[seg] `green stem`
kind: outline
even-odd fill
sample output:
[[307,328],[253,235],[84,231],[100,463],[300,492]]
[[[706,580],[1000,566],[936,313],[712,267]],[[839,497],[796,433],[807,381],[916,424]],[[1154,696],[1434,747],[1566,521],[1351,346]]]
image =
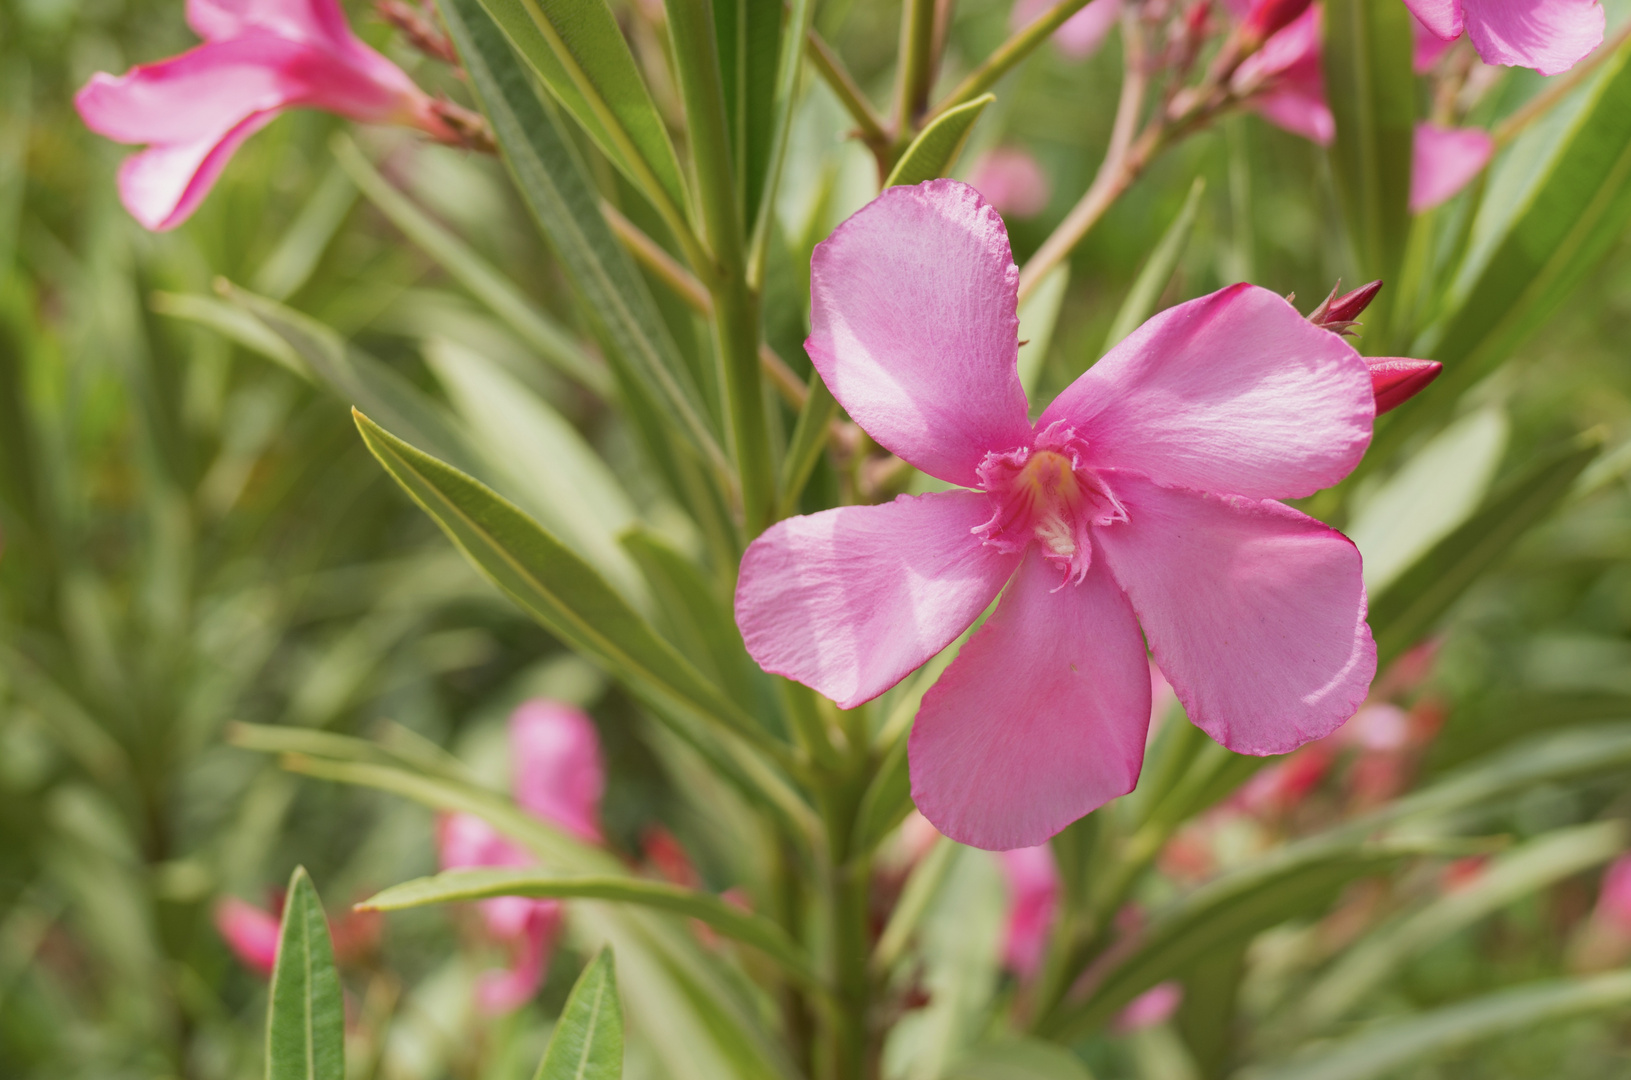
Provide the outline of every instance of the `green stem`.
[[890,141],[886,122],[873,107],[856,81],[823,38],[812,27],[807,34],[807,55],[820,77],[825,81],[856,124],[861,140],[876,151],[886,148]]
[[938,103],[925,121],[932,120],[952,108],[970,101],[988,91],[1009,70],[1029,55],[1059,27],[1086,4],[1087,0],[1062,0],[1046,13],[1013,35],[976,68],[945,98]]
[[784,34],[778,69],[772,138],[763,188],[749,246],[748,279],[750,286],[756,290],[762,287],[765,261],[774,215],[774,205],[790,135],[792,116],[805,49],[804,44],[811,22],[814,0],[793,0]]
[[915,122],[925,109],[933,78],[935,8],[935,0],[906,0],[903,6],[894,136],[896,157],[909,144],[914,133]]
[[733,453],[741,485],[744,535],[750,540],[768,526],[773,509],[775,483],[760,380],[758,297],[747,284],[741,204],[736,191],[722,82],[710,0],[672,0],[667,7],[675,66],[689,128],[698,198],[706,239],[712,251],[712,272],[703,280],[713,298],[713,324]]

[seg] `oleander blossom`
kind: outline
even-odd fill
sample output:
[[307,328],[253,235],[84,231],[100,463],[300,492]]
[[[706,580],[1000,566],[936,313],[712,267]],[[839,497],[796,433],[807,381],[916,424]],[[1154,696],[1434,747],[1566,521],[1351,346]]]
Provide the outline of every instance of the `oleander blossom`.
[[360,122],[414,126],[443,141],[457,138],[438,113],[435,104],[400,68],[358,39],[349,28],[337,0],[187,0],[187,22],[205,43],[174,58],[135,67],[119,77],[97,72],[75,97],[75,104],[88,128],[117,142],[147,146],[124,161],[119,173],[120,196],[128,211],[148,230],[167,230],[184,222],[204,199],[238,146],[287,108],[321,108]]
[[1003,964],[1018,977],[1025,980],[1032,979],[1040,968],[1057,912],[1060,884],[1056,862],[1050,846],[1044,845],[1003,851],[998,857],[1010,893],[1003,950]]
[[[509,719],[513,797],[524,810],[588,842],[600,841],[598,813],[604,786],[604,770],[594,724],[579,709],[537,698],[520,705]],[[510,967],[483,973],[476,985],[477,1004],[485,1013],[498,1014],[513,1011],[531,998],[543,982],[563,914],[559,901],[507,896],[477,902],[489,935],[510,949]],[[461,813],[442,818],[437,831],[441,869],[479,867],[524,867],[536,864],[532,856],[476,815]]]
[[[1531,68],[1548,77],[1567,71],[1602,43],[1606,23],[1604,10],[1597,0],[1405,0],[1405,5],[1422,26],[1442,41],[1452,42],[1465,31],[1480,56],[1488,64]],[[1418,58],[1423,53],[1418,43]]]
[[744,554],[736,596],[736,618],[753,659],[850,709],[882,693],[966,631],[1001,591],[1002,601],[923,700],[908,747],[915,804],[949,838],[991,850],[1034,846],[1137,782],[1152,700],[1145,639],[1192,721],[1235,752],[1278,755],[1333,731],[1361,704],[1376,667],[1357,550],[1342,534],[1274,500],[1307,496],[1346,477],[1368,447],[1375,408],[1370,370],[1341,336],[1307,322],[1279,295],[1241,283],[1153,316],[1031,420],[1017,372],[1017,272],[1002,219],[970,186],[944,179],[886,191],[819,244],[812,260],[812,361],[847,413],[881,445],[935,478],[963,488],[787,519],[767,530]]

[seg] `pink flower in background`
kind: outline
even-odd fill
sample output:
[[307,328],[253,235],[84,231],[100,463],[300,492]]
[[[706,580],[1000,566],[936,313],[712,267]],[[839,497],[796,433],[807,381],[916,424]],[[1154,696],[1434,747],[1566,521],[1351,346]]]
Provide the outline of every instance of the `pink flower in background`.
[[353,35],[336,0],[187,0],[187,22],[206,43],[172,59],[135,67],[120,77],[96,73],[74,99],[82,119],[93,131],[119,142],[148,147],[125,160],[118,177],[122,203],[143,226],[155,230],[171,229],[186,220],[202,201],[239,145],[285,109],[304,107],[324,109],[361,122],[415,126],[441,139],[454,138],[430,99],[399,68]]
[[[590,842],[600,841],[598,811],[605,783],[597,733],[588,717],[575,708],[537,698],[518,707],[510,718],[510,746],[513,757],[512,792],[518,804],[535,816]],[[478,1005],[488,1013],[508,1013],[528,1001],[542,984],[563,914],[559,901],[497,896],[477,903],[490,934],[510,947],[512,958],[509,969],[484,973],[476,985]],[[461,813],[447,816],[439,822],[438,844],[442,869],[481,867],[523,867],[535,864],[531,854],[502,835],[479,816]]]
[[1604,10],[1596,0],[1405,0],[1407,8],[1426,29],[1444,42],[1454,41],[1465,30],[1485,63],[1532,68],[1543,75],[1553,75],[1569,70],[1603,41],[1605,22]]
[[1114,1026],[1117,1031],[1124,1034],[1161,1024],[1170,1019],[1182,1002],[1184,994],[1182,985],[1174,980],[1159,984],[1140,995],[1127,1005],[1117,1017]]
[[1376,668],[1357,551],[1342,534],[1274,500],[1306,496],[1347,476],[1368,445],[1375,408],[1368,366],[1339,335],[1310,324],[1277,294],[1244,284],[1160,312],[1082,375],[1031,423],[1017,372],[1016,271],[1002,219],[967,184],[941,180],[890,189],[837,228],[812,257],[812,333],[805,347],[841,405],[877,442],[930,475],[965,488],[788,519],[767,530],[743,556],[735,612],[749,652],[764,669],[803,682],[848,709],[879,695],[958,637],[1001,592],[1003,600],[924,699],[908,744],[915,804],[947,837],[987,849],[1030,848],[1137,782],[1152,702],[1145,639],[1192,722],[1238,753],[1280,754],[1331,732],[1358,709]]
[[1031,217],[1046,209],[1050,196],[1050,187],[1047,177],[1033,156],[1025,150],[1013,147],[997,148],[982,156],[972,169],[968,183],[981,193],[989,203],[1005,216]]
[[1030,979],[1039,969],[1057,910],[1060,884],[1054,856],[1047,843],[1037,846],[1003,851],[999,857],[1010,892],[1004,951],[1004,964],[1022,979]]
[[281,922],[277,915],[235,897],[223,897],[214,905],[213,920],[219,934],[237,958],[247,967],[261,976],[270,976],[275,966]]
[[1488,132],[1479,128],[1450,128],[1430,123],[1420,123],[1415,128],[1409,207],[1412,213],[1421,213],[1443,203],[1456,194],[1485,167],[1493,153],[1494,141]]
[[1604,876],[1594,916],[1599,923],[1627,937],[1631,937],[1631,855],[1623,855],[1609,866]]
[[1337,753],[1328,739],[1306,745],[1283,760],[1261,770],[1236,793],[1231,802],[1243,810],[1264,818],[1282,815],[1298,806],[1313,792],[1335,763]]
[[[1095,53],[1118,20],[1121,12],[1122,0],[1093,0],[1064,22],[1052,35],[1052,41],[1061,54],[1070,59],[1077,60],[1085,59]],[[1016,0],[1010,12],[1010,29],[1017,31],[1032,23],[1054,5],[1055,0]]]
[[1454,43],[1454,39],[1447,40],[1439,37],[1420,22],[1412,13],[1411,18],[1414,44],[1413,61],[1413,70],[1419,74],[1426,73],[1436,64],[1438,60]]

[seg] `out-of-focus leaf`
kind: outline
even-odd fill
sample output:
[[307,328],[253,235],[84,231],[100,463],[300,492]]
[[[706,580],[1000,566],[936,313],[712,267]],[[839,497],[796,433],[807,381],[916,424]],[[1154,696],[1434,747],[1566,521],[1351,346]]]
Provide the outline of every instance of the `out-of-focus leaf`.
[[1055,1044],[1033,1039],[1013,1039],[979,1046],[953,1064],[943,1075],[944,1080],[1093,1080],[1092,1074],[1082,1060],[1068,1050]]
[[623,1064],[623,1022],[611,949],[603,948],[585,969],[574,985],[552,1034],[535,1080],[620,1080]]
[[514,285],[457,236],[430,217],[376,171],[349,137],[338,134],[330,144],[338,162],[358,188],[412,241],[427,252],[474,296],[504,321],[547,362],[604,398],[611,393],[611,380],[602,363],[588,355],[569,333],[547,316]]
[[769,145],[760,194],[754,203],[755,213],[747,218],[751,231],[749,281],[764,281],[764,264],[775,218],[773,211],[789,143],[806,42],[815,0],[792,0],[785,29],[782,34],[773,89],[774,93]]
[[358,413],[356,421],[366,443],[384,467],[474,563],[520,607],[571,647],[602,665],[659,708],[680,708],[721,724],[762,747],[770,742],[759,726],[661,638],[590,566],[511,504],[465,474],[421,452]]
[[913,140],[891,171],[883,186],[914,185],[946,175],[964,145],[975,122],[983,111],[996,97],[992,94],[986,94],[941,114]]
[[[1323,62],[1326,93],[1336,124],[1332,170],[1346,223],[1360,264],[1361,280],[1395,280],[1404,255],[1409,229],[1408,211],[1415,115],[1415,82],[1412,71],[1413,37],[1409,13],[1399,5],[1358,0],[1332,0],[1324,6]],[[1385,290],[1367,312],[1366,346],[1377,349],[1385,342],[1389,296]]]
[[1377,644],[1379,664],[1383,666],[1416,643],[1483,572],[1495,564],[1532,526],[1548,515],[1569,492],[1575,479],[1599,452],[1595,439],[1572,444],[1542,458],[1500,486],[1470,518],[1434,546],[1370,602],[1369,619]]
[[1192,1065],[1189,1071],[1200,1080],[1218,1080],[1227,1075],[1236,1053],[1240,1024],[1236,1012],[1246,966],[1246,955],[1252,941],[1244,939],[1226,944],[1202,957],[1190,966],[1183,980],[1183,996],[1175,1017],[1175,1026]]
[[[588,310],[608,344],[621,391],[646,438],[663,424],[687,441],[721,476],[730,469],[685,363],[667,329],[644,282],[605,222],[595,190],[576,151],[536,92],[505,37],[477,0],[441,0],[440,9],[525,203],[585,301]],[[667,455],[659,445],[649,447],[659,467],[667,464]]]
[[1494,475],[1506,445],[1508,425],[1503,411],[1494,405],[1461,418],[1408,458],[1401,468],[1359,506],[1345,532],[1362,553],[1365,586],[1374,594],[1382,590],[1476,508]]
[[1285,1064],[1251,1069],[1241,1074],[1243,1080],[1363,1080],[1400,1075],[1399,1069],[1441,1053],[1487,1039],[1505,1037],[1530,1026],[1563,1021],[1576,1016],[1631,1006],[1631,971],[1528,985],[1494,993],[1406,1018],[1384,1022]]
[[907,739],[903,737],[890,746],[863,796],[856,818],[854,840],[856,850],[871,850],[902,822],[913,808],[907,750]]
[[517,896],[558,899],[597,899],[637,905],[698,919],[728,937],[759,949],[808,986],[820,985],[806,952],[774,923],[715,896],[663,882],[627,877],[564,877],[529,870],[471,869],[455,870],[393,886],[358,905],[362,909],[395,910],[431,904],[477,900],[500,896]]
[[296,869],[288,886],[271,986],[267,1040],[267,1080],[345,1080],[345,1028],[343,996],[324,912],[317,894],[303,867]]
[[1018,335],[1021,342],[1018,355],[1018,370],[1022,384],[1028,396],[1034,397],[1060,310],[1069,285],[1069,263],[1065,260],[1052,269],[1018,307],[1019,324]]
[[1340,1019],[1396,969],[1447,936],[1500,909],[1559,880],[1610,860],[1625,846],[1626,831],[1622,823],[1609,821],[1570,828],[1546,834],[1492,860],[1475,880],[1448,893],[1394,925],[1369,934],[1341,956],[1332,968],[1302,997],[1301,1020],[1306,1029],[1315,1032]]
[[356,202],[357,188],[340,169],[330,167],[278,245],[256,271],[251,281],[254,290],[274,300],[285,300],[307,281]]
[[781,0],[714,0],[712,5],[737,192],[741,195],[744,224],[755,223],[769,165],[777,99],[778,50],[784,5]]
[[616,543],[616,537],[637,520],[635,509],[615,475],[573,427],[542,399],[485,357],[449,340],[433,340],[425,346],[425,359],[445,389],[474,441],[509,482],[507,486],[542,524],[601,572],[623,595],[643,606],[646,594],[636,568]]
[[213,329],[235,343],[279,364],[302,379],[313,381],[317,377],[292,346],[248,311],[237,305],[213,297],[200,295],[159,292],[150,297],[150,307],[159,314],[182,319]]
[[1142,268],[1119,309],[1107,335],[1101,353],[1108,351],[1149,318],[1178,265],[1191,236],[1205,189],[1205,177],[1196,177],[1178,215],[1164,233]]
[[807,387],[807,397],[798,417],[783,460],[779,483],[780,501],[778,509],[780,516],[788,516],[796,510],[798,501],[828,442],[830,422],[838,415],[838,403],[817,371],[812,371]]
[[900,895],[873,952],[871,964],[878,975],[886,978],[902,955],[920,920],[939,891],[960,849],[956,843],[943,836],[936,836],[929,850],[912,867],[901,890]]
[[[479,0],[481,4],[541,80],[637,188],[683,213],[688,201],[678,162],[664,123],[653,102],[614,14],[604,0]],[[460,12],[468,19],[469,5],[463,5]]]
[[[1439,331],[1426,334],[1421,345],[1446,368],[1434,390],[1434,398],[1448,402],[1496,366],[1554,313],[1562,302],[1620,240],[1631,214],[1631,45],[1627,43],[1608,59],[1574,110],[1560,139],[1540,125],[1514,143],[1507,160],[1528,179],[1514,209],[1497,205],[1494,180],[1482,212],[1509,217],[1510,226],[1482,244],[1476,238],[1452,289],[1451,309]],[[1548,141],[1556,148],[1549,157],[1543,152]]]

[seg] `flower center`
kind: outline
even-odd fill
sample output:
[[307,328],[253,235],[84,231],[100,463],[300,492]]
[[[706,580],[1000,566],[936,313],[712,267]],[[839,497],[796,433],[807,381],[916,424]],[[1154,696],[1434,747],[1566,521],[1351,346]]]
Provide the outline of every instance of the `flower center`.
[[1033,541],[1039,544],[1043,555],[1067,572],[1067,580],[1080,582],[1091,564],[1091,528],[1127,520],[1126,512],[1099,475],[1083,464],[1087,444],[1072,431],[1056,423],[1038,435],[1035,445],[1000,453],[988,453],[978,472],[982,488],[992,500],[993,518],[975,530],[985,542],[1005,551],[1021,551]]

